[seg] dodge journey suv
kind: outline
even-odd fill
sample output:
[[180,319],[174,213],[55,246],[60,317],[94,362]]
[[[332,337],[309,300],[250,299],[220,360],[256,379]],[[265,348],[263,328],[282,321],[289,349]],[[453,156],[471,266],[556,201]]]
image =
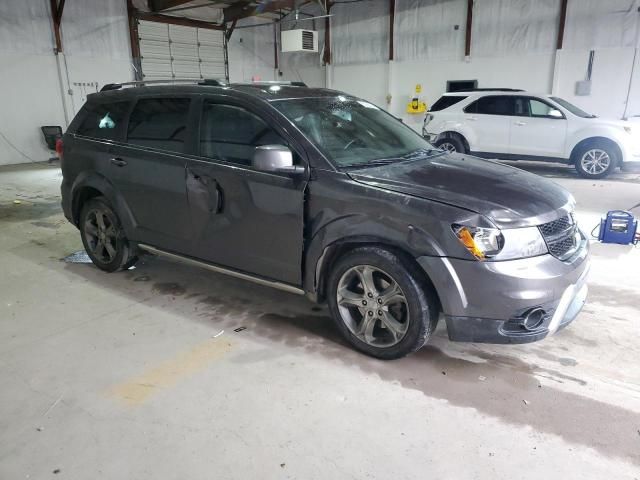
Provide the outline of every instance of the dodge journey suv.
[[575,223],[573,196],[549,180],[508,166],[437,149],[403,123],[371,103],[336,91],[289,84],[230,84],[207,80],[200,83],[151,86],[111,84],[89,97],[62,139],[62,202],[65,215],[79,230],[86,251],[96,266],[109,273],[130,267],[143,250],[308,297],[317,302],[327,302],[338,329],[355,348],[382,359],[397,358],[419,349],[429,340],[442,314],[451,341],[517,343],[537,341],[572,322],[585,302],[588,261],[587,239]]

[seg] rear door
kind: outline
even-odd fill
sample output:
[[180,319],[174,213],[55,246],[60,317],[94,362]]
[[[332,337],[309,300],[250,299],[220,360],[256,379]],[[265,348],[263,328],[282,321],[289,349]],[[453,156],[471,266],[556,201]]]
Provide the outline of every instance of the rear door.
[[271,126],[276,123],[266,107],[247,106],[228,100],[209,98],[202,101],[197,155],[187,162],[187,184],[193,233],[193,248],[192,255],[219,265],[294,285],[301,285],[301,265],[303,241],[303,215],[306,178],[258,171],[252,168],[251,162],[255,146],[275,144],[290,146],[299,164],[304,164],[301,149],[287,140],[284,133]]
[[144,97],[137,100],[130,114],[126,130],[126,143],[114,148],[109,165],[111,178],[117,189],[123,196],[132,213],[136,223],[135,240],[148,243],[168,250],[181,251],[191,238],[191,226],[185,181],[186,154],[190,152],[193,144],[192,129],[188,128],[191,98],[186,96],[181,98],[169,97]]
[[475,139],[469,139],[471,149],[476,152],[497,153],[509,153],[509,135],[514,106],[513,97],[505,95],[488,95],[480,98],[464,108],[464,121],[467,128],[474,132]]
[[510,138],[510,153],[520,155],[527,155],[547,157],[563,157],[567,131],[567,120],[563,113],[548,102],[536,97],[523,97],[514,98],[515,114],[511,119]]

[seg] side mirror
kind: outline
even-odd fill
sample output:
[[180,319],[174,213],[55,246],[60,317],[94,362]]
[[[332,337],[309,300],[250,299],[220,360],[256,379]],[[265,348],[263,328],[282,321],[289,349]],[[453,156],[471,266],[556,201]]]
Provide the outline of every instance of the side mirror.
[[560,119],[563,118],[563,115],[559,110],[555,109],[550,109],[548,115],[551,117]]
[[252,166],[257,170],[266,172],[300,174],[304,172],[304,167],[293,165],[293,156],[291,150],[285,146],[281,145],[264,145],[255,148],[252,160]]

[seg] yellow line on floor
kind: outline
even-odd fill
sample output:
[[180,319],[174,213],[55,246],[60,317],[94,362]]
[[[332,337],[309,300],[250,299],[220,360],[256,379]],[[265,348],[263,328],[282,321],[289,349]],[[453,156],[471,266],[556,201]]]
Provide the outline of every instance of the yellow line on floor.
[[231,348],[232,344],[227,341],[213,338],[159,365],[144,372],[140,375],[109,389],[109,395],[131,406],[136,406],[141,404],[161,389],[165,389],[171,387],[184,378],[206,368],[209,363],[225,355]]

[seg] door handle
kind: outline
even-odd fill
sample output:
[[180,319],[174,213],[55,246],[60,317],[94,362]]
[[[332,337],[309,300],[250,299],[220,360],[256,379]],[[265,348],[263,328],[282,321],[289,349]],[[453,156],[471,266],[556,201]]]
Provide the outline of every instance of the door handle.
[[466,117],[465,120],[471,121],[475,121],[478,119],[475,117]]
[[522,121],[517,121],[513,123],[518,126],[522,126],[526,125],[526,122]]
[[124,160],[120,158],[113,158],[109,161],[114,165],[119,167],[123,167],[127,165],[127,161]]

